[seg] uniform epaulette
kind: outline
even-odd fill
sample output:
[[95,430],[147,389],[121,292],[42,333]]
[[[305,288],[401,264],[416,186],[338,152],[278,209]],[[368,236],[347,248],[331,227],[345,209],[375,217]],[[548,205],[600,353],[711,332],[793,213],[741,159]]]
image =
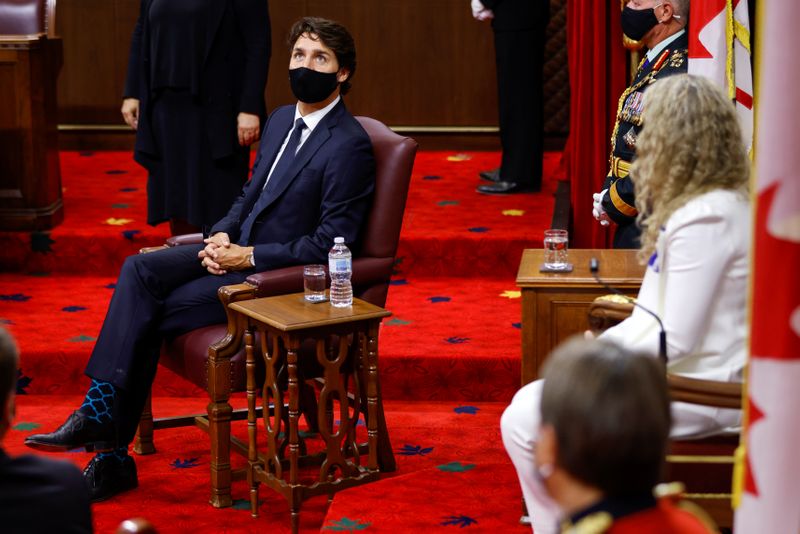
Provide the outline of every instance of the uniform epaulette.
[[682,68],[685,63],[686,63],[688,55],[688,50],[683,48],[673,50],[668,61],[668,67],[673,68]]

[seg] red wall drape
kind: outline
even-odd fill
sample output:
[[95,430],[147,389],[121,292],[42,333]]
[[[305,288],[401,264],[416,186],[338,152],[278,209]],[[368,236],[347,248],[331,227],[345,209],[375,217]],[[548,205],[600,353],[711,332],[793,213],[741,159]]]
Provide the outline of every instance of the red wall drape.
[[592,194],[599,191],[608,170],[608,156],[618,100],[626,85],[626,52],[622,45],[622,32],[620,26],[620,0],[567,0],[567,33],[571,97],[570,110],[570,133],[564,159],[571,188],[572,233],[571,246],[577,248],[605,248],[610,244],[611,231],[599,225],[592,216]]

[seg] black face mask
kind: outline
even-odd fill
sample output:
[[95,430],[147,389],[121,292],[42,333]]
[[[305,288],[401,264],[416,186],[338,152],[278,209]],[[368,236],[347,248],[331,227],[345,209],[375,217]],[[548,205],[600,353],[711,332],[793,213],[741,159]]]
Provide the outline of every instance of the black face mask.
[[635,41],[641,40],[645,35],[649,31],[659,23],[653,9],[646,9],[638,10],[630,8],[626,6],[623,10],[621,16],[621,24],[624,34],[631,39]]
[[289,69],[289,78],[291,90],[297,99],[302,102],[311,104],[323,101],[331,95],[338,85],[337,72],[326,73],[317,71],[303,67],[293,69]]

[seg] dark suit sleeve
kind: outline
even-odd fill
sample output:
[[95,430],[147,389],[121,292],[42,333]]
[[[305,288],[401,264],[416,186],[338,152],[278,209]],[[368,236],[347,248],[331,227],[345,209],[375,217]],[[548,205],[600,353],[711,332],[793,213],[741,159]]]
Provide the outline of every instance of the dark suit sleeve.
[[[502,3],[503,0],[481,0],[481,2],[484,6],[485,7],[489,9],[495,9],[498,4]],[[535,1],[533,0],[527,0],[530,1]]]
[[244,71],[242,81],[242,92],[240,98],[238,111],[264,116],[264,92],[268,74],[271,51],[271,34],[268,4],[267,0],[234,0],[233,4],[237,22],[245,49]]
[[635,200],[634,185],[629,175],[615,180],[608,185],[608,190],[602,200],[602,205],[609,217],[617,224],[631,224],[639,213],[635,206]]
[[142,38],[143,24],[147,0],[140,0],[140,12],[132,34],[126,78],[124,86],[123,98],[140,98],[139,92],[140,88]]
[[319,221],[313,233],[285,243],[276,243],[256,244],[254,249],[255,263],[259,271],[295,264],[317,263],[324,260],[335,237],[339,236],[344,237],[346,243],[351,244],[356,242],[374,190],[375,166],[371,143],[367,136],[357,136],[349,139],[336,149],[335,153],[328,163],[324,172],[322,196]]

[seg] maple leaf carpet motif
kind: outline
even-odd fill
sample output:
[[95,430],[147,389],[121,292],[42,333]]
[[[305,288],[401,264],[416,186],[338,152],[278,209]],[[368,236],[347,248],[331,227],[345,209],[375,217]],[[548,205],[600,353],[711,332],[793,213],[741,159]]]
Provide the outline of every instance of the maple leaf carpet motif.
[[[550,226],[560,153],[546,154],[543,193],[490,198],[475,193],[478,171],[497,167],[499,153],[422,152],[417,155],[387,306],[394,314],[381,325],[379,348],[381,384],[393,448],[400,468],[377,482],[338,493],[330,506],[324,496],[302,504],[301,531],[380,532],[456,530],[530,532],[518,524],[520,490],[499,439],[499,417],[520,383],[520,300],[514,281],[523,248],[541,247],[542,230]],[[126,152],[63,152],[61,158],[66,221],[51,232],[0,232],[0,324],[14,333],[21,350],[16,423],[3,444],[10,454],[29,453],[22,443],[26,435],[56,428],[78,404],[89,383],[82,373],[97,336],[124,258],[144,247],[162,244],[167,234],[166,226],[149,227],[146,222],[146,176]],[[157,454],[137,458],[140,488],[93,507],[96,531],[110,533],[123,518],[145,514],[160,532],[289,532],[289,517],[285,502],[266,487],[260,488],[259,519],[250,518],[246,482],[234,482],[234,506],[220,511],[207,506],[209,452],[205,436],[197,429],[160,430],[156,435]],[[153,386],[155,416],[205,412],[206,394],[162,367]],[[83,467],[90,456],[80,450],[59,456]],[[490,498],[476,493],[488,480],[494,481]],[[234,433],[246,440],[246,425],[234,426]],[[302,436],[311,442],[319,437],[302,428]],[[358,421],[357,434],[366,436],[364,421]],[[232,402],[245,407],[243,394]],[[244,459],[235,457],[234,466],[245,465]]]

